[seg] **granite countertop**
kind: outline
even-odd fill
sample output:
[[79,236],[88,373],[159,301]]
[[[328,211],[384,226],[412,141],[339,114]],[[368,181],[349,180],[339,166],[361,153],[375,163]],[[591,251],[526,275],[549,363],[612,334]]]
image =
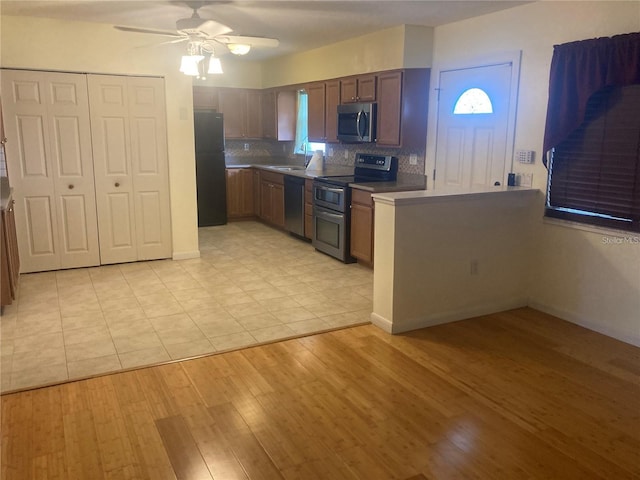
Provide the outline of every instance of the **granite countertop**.
[[[338,165],[325,165],[322,169],[310,170],[301,168],[302,166],[287,157],[256,157],[249,160],[253,163],[235,163],[242,161],[247,162],[249,158],[231,160],[234,163],[228,163],[225,168],[259,168],[259,169],[307,179],[313,179],[320,176],[344,176],[353,175],[353,167]],[[355,183],[350,184],[351,187],[375,193],[423,190],[426,188],[426,176],[399,172],[397,180],[389,182],[377,182]],[[301,167],[291,170],[285,170],[275,167]]]

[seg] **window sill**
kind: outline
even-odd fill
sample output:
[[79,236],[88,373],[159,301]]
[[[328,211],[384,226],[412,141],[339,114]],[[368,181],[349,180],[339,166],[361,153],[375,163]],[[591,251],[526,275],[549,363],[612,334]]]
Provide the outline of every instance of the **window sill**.
[[544,216],[543,219],[543,224],[552,225],[572,229],[579,230],[601,235],[625,239],[633,238],[635,243],[640,244],[640,233],[636,232],[616,229],[580,223],[575,221],[553,218]]

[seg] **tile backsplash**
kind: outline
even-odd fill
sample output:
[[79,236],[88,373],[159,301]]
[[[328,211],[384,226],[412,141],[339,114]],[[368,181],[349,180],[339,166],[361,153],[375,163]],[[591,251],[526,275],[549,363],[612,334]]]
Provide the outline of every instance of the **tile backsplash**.
[[[325,152],[325,165],[353,166],[355,161],[355,155],[360,152],[376,154],[392,155],[398,157],[399,165],[399,172],[424,175],[425,163],[425,150],[419,151],[397,148],[380,148],[373,144],[327,144]],[[241,158],[247,158],[248,164],[251,157],[287,157],[294,162],[298,158],[302,164],[302,156],[293,154],[294,142],[281,142],[270,140],[227,140],[225,146],[226,155],[235,159],[238,164]],[[417,156],[417,165],[411,165],[409,161],[411,153]]]

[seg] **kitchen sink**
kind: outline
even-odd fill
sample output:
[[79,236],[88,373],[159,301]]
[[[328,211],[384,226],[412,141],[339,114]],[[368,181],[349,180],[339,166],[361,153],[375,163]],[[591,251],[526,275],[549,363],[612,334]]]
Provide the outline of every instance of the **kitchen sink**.
[[305,170],[305,166],[268,166],[268,168],[272,168],[277,170],[286,171],[301,170]]

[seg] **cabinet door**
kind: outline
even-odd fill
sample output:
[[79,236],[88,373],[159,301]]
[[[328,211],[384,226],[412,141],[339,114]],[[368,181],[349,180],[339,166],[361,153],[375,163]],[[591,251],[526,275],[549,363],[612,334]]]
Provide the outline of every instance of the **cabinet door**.
[[208,109],[217,111],[219,107],[218,102],[218,92],[216,88],[207,86],[193,86],[193,103],[194,109]]
[[245,129],[244,136],[247,138],[262,138],[262,96],[259,90],[245,92],[246,98],[246,104]]
[[276,121],[276,95],[274,91],[270,91],[262,93],[262,135],[264,138],[273,139],[277,138]]
[[271,184],[265,180],[261,180],[260,195],[261,200],[260,205],[260,218],[266,221],[271,221],[272,214],[271,201]]
[[402,98],[402,72],[392,72],[378,75],[377,128],[377,139],[376,141],[378,145],[399,146],[401,141],[401,120]]
[[22,247],[20,253],[23,272],[29,272],[95,265],[99,264],[99,256],[95,199],[93,188],[93,169],[86,76],[82,75],[46,72],[3,70],[2,89],[6,118],[13,119],[5,125],[8,141],[6,145],[8,168],[15,191],[17,226],[17,236]]
[[340,100],[342,104],[353,103],[357,102],[357,81],[355,77],[345,78],[340,81],[340,88],[341,92],[340,96]]
[[256,169],[252,169],[253,193],[253,215],[260,216],[261,214],[261,180],[260,171]]
[[367,75],[365,76],[361,76],[357,78],[357,98],[358,102],[372,102],[376,101],[376,75]]
[[308,140],[312,142],[325,142],[325,84],[323,83],[316,83],[306,86],[308,96]]
[[276,92],[276,113],[277,129],[276,138],[280,141],[295,141],[296,119],[297,114],[296,109],[297,102],[296,97],[296,92],[293,90],[288,90],[284,91]]
[[227,217],[230,218],[236,218],[242,216],[242,205],[241,196],[242,192],[241,175],[242,169],[226,169],[225,173],[226,179]]
[[281,227],[285,226],[284,192],[284,186],[280,184],[272,184],[271,201],[271,220],[274,225]]
[[325,141],[331,143],[338,143],[337,134],[337,107],[340,101],[340,81],[334,81],[326,82],[325,105],[325,113],[326,117],[325,124]]
[[236,139],[244,138],[245,124],[246,98],[245,92],[241,90],[228,88],[219,89],[219,110],[224,116],[224,122],[225,138]]

